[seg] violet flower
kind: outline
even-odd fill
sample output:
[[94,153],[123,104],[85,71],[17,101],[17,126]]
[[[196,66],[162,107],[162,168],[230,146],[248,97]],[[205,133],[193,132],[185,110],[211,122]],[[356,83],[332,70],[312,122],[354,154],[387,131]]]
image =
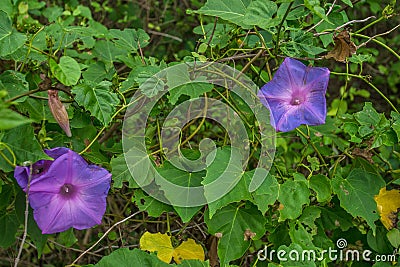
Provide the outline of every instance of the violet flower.
[[259,91],[258,96],[263,104],[270,109],[271,117],[271,125],[278,131],[286,132],[294,129],[302,124],[313,125],[317,125],[324,124],[327,112],[325,95],[328,84],[330,71],[326,68],[318,67],[308,67],[299,61],[291,58],[286,58],[275,74],[272,80],[263,86]]
[[[90,165],[78,154],[70,149],[62,147],[44,151],[55,160],[40,160],[32,165],[32,175],[30,183],[28,195],[30,204],[33,209],[34,218],[43,234],[50,234],[64,231],[72,227],[81,230],[100,224],[106,209],[106,199],[110,186],[111,178],[111,174],[105,169],[95,165]],[[27,190],[30,168],[17,166],[14,172],[14,176],[22,189],[26,192]]]

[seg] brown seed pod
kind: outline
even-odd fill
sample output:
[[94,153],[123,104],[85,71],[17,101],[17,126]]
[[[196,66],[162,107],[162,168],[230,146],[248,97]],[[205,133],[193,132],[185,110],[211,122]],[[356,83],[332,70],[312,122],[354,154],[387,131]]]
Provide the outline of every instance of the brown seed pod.
[[57,121],[59,125],[64,131],[68,137],[72,136],[70,128],[68,115],[64,105],[62,103],[59,98],[57,90],[48,90],[48,102],[50,109],[51,112],[56,121]]

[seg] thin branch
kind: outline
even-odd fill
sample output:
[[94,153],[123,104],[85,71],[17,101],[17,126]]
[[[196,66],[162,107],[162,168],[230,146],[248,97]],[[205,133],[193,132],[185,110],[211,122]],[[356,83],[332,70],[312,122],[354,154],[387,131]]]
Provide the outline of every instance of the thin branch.
[[127,221],[137,215],[141,213],[143,211],[138,211],[134,213],[120,221],[119,221],[113,225],[100,237],[98,241],[97,241],[90,247],[82,253],[73,261],[71,265],[69,265],[67,266],[72,266],[78,262],[81,258],[95,247],[107,236],[109,232],[117,226]]
[[184,41],[180,38],[166,33],[164,33],[151,30],[148,30],[146,31],[152,34],[161,36],[169,38],[175,40],[179,42],[180,42]]
[[[306,31],[307,32],[309,32],[320,25],[324,20],[322,18],[321,20],[316,23],[316,24]],[[335,6],[336,2],[336,0],[334,0],[331,6],[326,14],[327,17],[332,11],[334,6]]]
[[400,27],[400,24],[396,26],[390,30],[383,33],[378,34],[371,37],[365,42],[357,46],[357,50],[358,49],[361,47],[366,45],[367,43],[380,36],[386,35],[390,33],[396,29]]
[[[339,26],[332,31],[338,31],[340,29],[345,27],[350,24],[356,23],[360,23],[368,21],[369,19],[376,18],[375,16],[371,16],[364,19],[360,20],[352,20],[347,22],[342,25]],[[315,33],[314,36],[318,36],[326,34],[330,34],[331,32],[330,30],[329,32],[325,32]]]
[[24,231],[23,236],[19,249],[17,257],[16,256],[14,267],[17,267],[19,263],[23,248],[27,235],[28,224],[29,212],[29,196],[30,184],[32,176],[33,169],[32,164],[33,163],[29,162],[29,173],[26,190],[26,195],[24,221]]

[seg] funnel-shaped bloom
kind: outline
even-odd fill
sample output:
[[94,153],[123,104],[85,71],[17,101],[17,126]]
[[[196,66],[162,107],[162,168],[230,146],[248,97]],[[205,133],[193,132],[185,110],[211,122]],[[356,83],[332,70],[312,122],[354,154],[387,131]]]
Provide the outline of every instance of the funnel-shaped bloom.
[[[28,194],[30,204],[33,209],[34,218],[43,234],[50,234],[64,231],[72,227],[80,230],[89,228],[95,225],[100,224],[106,208],[106,198],[110,187],[111,175],[106,169],[93,165],[89,165],[78,153],[66,148],[55,148],[50,150],[46,150],[45,153],[55,160],[40,160],[32,165],[32,175]],[[17,166],[13,175],[26,193],[30,171],[30,168]]]
[[328,84],[330,71],[326,68],[316,67],[308,67],[299,61],[291,58],[286,58],[275,74],[272,80],[263,86],[259,91],[258,95],[262,103],[270,109],[272,126],[278,131],[286,132],[294,129],[302,124],[313,125],[317,125],[325,123],[326,113],[326,102],[325,95]]

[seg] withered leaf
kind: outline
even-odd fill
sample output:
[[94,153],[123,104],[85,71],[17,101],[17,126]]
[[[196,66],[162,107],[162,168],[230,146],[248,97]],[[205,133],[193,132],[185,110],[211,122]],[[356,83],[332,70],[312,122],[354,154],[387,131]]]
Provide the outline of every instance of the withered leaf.
[[351,57],[351,55],[356,53],[357,48],[355,44],[351,41],[349,32],[347,30],[343,30],[333,37],[335,45],[333,50],[329,51],[328,53],[325,57],[326,59],[333,58],[337,61],[341,62],[345,62],[347,57]]
[[218,248],[218,242],[220,237],[221,239],[222,235],[221,233],[216,233],[215,235],[210,237],[208,240],[208,253],[209,263],[211,267],[215,267],[219,265]]
[[72,136],[70,128],[68,115],[64,105],[62,103],[59,98],[57,90],[48,90],[48,102],[50,110],[53,116],[59,125],[64,131],[68,137]]
[[246,229],[244,233],[244,241],[248,241],[252,239],[256,236],[256,233],[252,232],[250,229]]

